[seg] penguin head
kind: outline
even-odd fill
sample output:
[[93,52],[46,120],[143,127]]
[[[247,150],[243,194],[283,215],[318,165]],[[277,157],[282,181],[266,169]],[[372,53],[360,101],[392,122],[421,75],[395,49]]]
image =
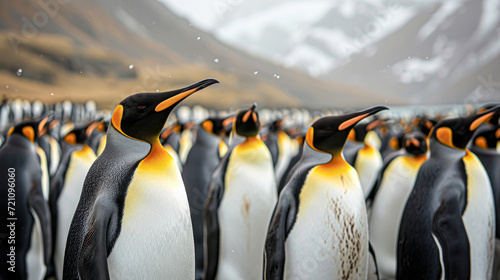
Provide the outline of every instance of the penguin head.
[[491,118],[495,113],[500,110],[500,106],[497,106],[481,113],[470,116],[443,120],[437,123],[434,128],[431,137],[446,146],[457,149],[465,149],[468,143],[473,135],[475,130],[484,122]]
[[212,117],[205,120],[201,123],[201,127],[207,132],[214,135],[218,136],[222,136],[225,134],[226,130],[225,130],[227,125],[231,123],[234,119],[234,115],[230,117],[224,118],[216,117]]
[[85,144],[90,135],[92,134],[94,130],[96,130],[99,125],[100,122],[96,121],[92,122],[90,122],[86,124],[80,125],[76,125],[69,133],[64,136],[64,141],[72,145]]
[[260,125],[258,113],[256,111],[256,105],[254,102],[253,106],[248,109],[244,110],[240,110],[237,114],[235,122],[233,124],[235,133],[241,136],[245,137],[249,137],[258,136],[260,129]]
[[37,141],[39,137],[46,133],[46,126],[47,122],[51,120],[52,116],[53,116],[51,112],[40,117],[18,123],[18,124],[10,128],[7,135],[9,136],[15,134],[21,135],[33,143]]
[[152,143],[156,142],[163,127],[170,113],[174,107],[184,99],[195,92],[218,82],[216,79],[206,79],[181,89],[159,93],[139,93],[128,97],[121,102],[114,110],[111,121],[111,125],[119,132],[128,137]]
[[383,121],[378,119],[372,120],[374,121],[363,123],[359,123],[353,127],[349,133],[348,138],[349,140],[357,142],[364,142],[365,139],[369,131],[373,130],[375,128],[383,123]]
[[426,118],[422,118],[419,123],[418,125],[418,129],[427,136],[430,134],[433,128],[436,124],[437,122],[434,120]]
[[427,143],[425,134],[424,134],[420,132],[411,132],[413,133],[406,134],[403,141],[404,147],[406,151],[410,154],[417,156],[424,154],[427,152]]
[[404,137],[406,134],[403,132],[399,132],[389,138],[389,147],[393,150],[398,150],[402,148],[403,147],[403,143]]
[[388,109],[387,107],[381,106],[377,106],[357,112],[338,116],[329,116],[321,118],[312,124],[308,130],[306,136],[306,141],[309,146],[315,150],[321,152],[332,154],[340,153],[351,130],[359,121],[382,110]]
[[496,149],[497,146],[500,140],[500,125],[496,125],[498,126],[490,126],[486,127],[480,131],[474,136],[473,143],[476,146],[482,149]]

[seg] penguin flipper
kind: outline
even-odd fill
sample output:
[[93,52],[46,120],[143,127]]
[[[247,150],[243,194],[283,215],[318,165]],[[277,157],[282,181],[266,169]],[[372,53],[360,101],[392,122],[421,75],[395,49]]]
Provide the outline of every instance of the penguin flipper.
[[[369,247],[369,253],[371,257],[369,263],[369,271],[368,280],[379,280],[380,278],[378,269],[378,265],[375,252],[372,246],[371,242],[368,243]],[[374,273],[372,274],[370,276],[370,273]]]
[[225,185],[224,180],[229,158],[231,153],[229,151],[221,161],[212,176],[203,215],[203,221],[205,230],[204,243],[205,254],[204,271],[204,279],[209,280],[215,279],[217,272],[219,256],[219,241],[220,235],[218,213],[218,209],[223,197]]
[[295,218],[296,211],[291,211],[291,209],[297,209],[298,206],[296,201],[293,196],[288,191],[288,189],[284,189],[274,210],[271,221],[269,225],[268,231],[265,244],[264,259],[264,279],[269,280],[281,280],[284,278],[285,254],[285,240],[293,225]]
[[108,257],[107,242],[107,234],[110,221],[116,207],[115,207],[105,199],[100,199],[98,198],[91,213],[91,223],[84,235],[82,246],[77,262],[78,273],[81,279],[92,279],[109,280],[110,278],[108,268],[107,255]]
[[41,226],[41,231],[43,242],[43,252],[44,262],[47,267],[49,267],[51,263],[52,254],[53,250],[52,243],[52,234],[50,216],[50,212],[49,207],[43,195],[42,187],[40,182],[34,182],[30,191],[28,198],[28,202],[30,206],[39,219]]
[[469,279],[471,271],[470,262],[470,248],[468,236],[462,219],[463,207],[461,201],[464,195],[459,189],[454,186],[446,187],[443,194],[441,203],[433,218],[432,227],[432,232],[435,236],[440,244],[436,244],[437,246],[441,245],[442,259],[445,269],[444,274],[447,279]]

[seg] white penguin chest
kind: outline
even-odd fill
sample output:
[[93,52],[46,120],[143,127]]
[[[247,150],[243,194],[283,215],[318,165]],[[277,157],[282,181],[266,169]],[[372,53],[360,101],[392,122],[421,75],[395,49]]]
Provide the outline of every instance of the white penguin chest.
[[54,260],[56,268],[56,275],[62,278],[63,263],[67,237],[72,220],[78,204],[86,175],[96,157],[93,151],[92,152],[89,147],[88,150],[73,153],[65,176],[65,183],[57,201],[57,237],[54,254]]
[[377,177],[379,171],[383,164],[383,161],[379,151],[370,146],[366,145],[366,146],[359,150],[356,161],[354,166],[358,172],[361,185],[365,197],[367,197],[370,192]]
[[121,230],[112,252],[108,257],[108,261],[111,279],[192,279],[194,275],[194,243],[188,201],[180,174],[172,158],[168,156],[168,161],[163,161],[147,165],[139,165],[129,186],[125,202]]
[[467,152],[468,153],[463,159],[467,177],[467,205],[462,218],[466,229],[469,240],[471,252],[471,279],[490,279],[491,277],[494,248],[495,216],[493,196],[490,182],[486,172],[480,162],[474,154]]
[[262,144],[247,150],[237,148],[232,153],[226,170],[224,194],[218,212],[220,227],[220,241],[219,264],[217,279],[258,279],[262,276],[263,250],[268,226],[277,198],[276,184],[271,156],[266,147]]
[[335,174],[327,174],[316,167],[309,174],[299,196],[298,213],[293,227],[286,240],[285,247],[286,256],[285,269],[285,279],[366,279],[368,262],[368,229],[366,212],[362,190],[356,173],[350,166],[346,172]]
[[406,156],[400,156],[392,161],[385,171],[377,194],[374,200],[371,215],[369,220],[370,230],[370,240],[376,255],[379,271],[382,277],[391,279],[396,277],[396,260],[397,242],[401,218],[408,198],[411,193],[419,169],[425,158],[424,157],[419,161],[413,158]]

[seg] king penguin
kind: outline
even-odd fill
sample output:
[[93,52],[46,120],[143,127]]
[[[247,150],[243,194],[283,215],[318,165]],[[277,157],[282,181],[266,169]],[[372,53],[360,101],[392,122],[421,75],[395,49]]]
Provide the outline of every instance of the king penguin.
[[259,138],[260,123],[255,105],[248,109],[239,111],[233,124],[233,132],[246,139],[243,142],[231,148],[219,164],[212,177],[204,213],[206,258],[204,273],[206,280],[219,279],[260,279],[262,275],[263,251],[265,239],[270,217],[277,200],[276,183],[274,169],[271,155],[266,145]]
[[220,160],[224,155],[227,150],[227,146],[221,137],[224,129],[225,118],[208,118],[195,128],[195,140],[192,147],[189,152],[184,166],[181,173],[183,178],[190,207],[195,245],[196,265],[196,279],[202,279],[203,275],[203,249],[203,240],[204,236],[203,225],[203,211],[208,191],[208,185],[212,175]]
[[466,117],[441,120],[434,126],[430,139],[430,158],[422,164],[402,216],[398,238],[397,261],[397,279],[491,279],[493,260],[495,223],[494,202],[489,179],[480,161],[466,147],[476,128],[484,121],[491,117],[500,106],[482,113]]
[[281,193],[268,230],[265,246],[264,280],[289,279],[367,279],[369,258],[368,225],[363,193],[356,170],[343,159],[342,150],[350,131],[360,120],[388,108],[377,106],[359,112],[343,115],[323,117],[312,124],[306,135],[306,145],[319,152],[330,156],[330,160],[324,164],[298,162],[295,170]]
[[53,254],[55,273],[57,279],[62,279],[63,263],[67,237],[70,225],[81,195],[85,177],[94,161],[97,157],[94,151],[89,145],[89,137],[97,125],[96,121],[83,125],[77,126],[64,137],[61,143],[63,150],[61,162],[51,183],[49,203],[51,210],[52,218],[53,248]]
[[42,170],[36,147],[36,142],[48,118],[44,116],[33,120],[24,121],[12,127],[9,131],[7,140],[0,150],[0,198],[2,196],[0,217],[5,224],[0,230],[0,259],[3,264],[0,270],[0,279],[34,279],[39,280],[44,279],[47,269],[50,264],[51,252],[51,230],[50,211],[42,190]]
[[106,146],[102,154],[97,158],[86,176],[80,200],[70,227],[64,259],[63,279],[194,279],[195,267],[194,244],[188,201],[181,175],[173,159],[159,142],[159,135],[172,109],[184,99],[195,92],[218,82],[213,79],[206,79],[181,89],[159,93],[140,93],[125,98],[114,110],[108,132]]
[[496,279],[500,278],[500,153],[497,149],[497,147],[500,142],[500,125],[493,126],[493,124],[478,128],[478,133],[475,134],[470,147],[470,151],[474,153],[480,160],[488,174],[491,184],[495,206],[495,216],[496,218],[495,223],[496,227],[495,240],[495,251],[493,275],[492,279]]
[[404,151],[396,152],[389,156],[386,160],[375,185],[368,198],[372,202],[371,213],[369,219],[369,229],[370,241],[377,257],[378,268],[382,279],[395,279],[396,275],[396,256],[399,226],[401,218],[407,199],[411,192],[419,169],[423,162],[427,159],[426,154],[427,150],[426,137],[423,133],[417,132],[413,132],[405,136],[403,143],[404,147]]

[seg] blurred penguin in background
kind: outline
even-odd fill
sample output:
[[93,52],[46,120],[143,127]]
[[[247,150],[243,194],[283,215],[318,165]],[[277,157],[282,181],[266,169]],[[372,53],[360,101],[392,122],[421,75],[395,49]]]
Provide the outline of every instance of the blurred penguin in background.
[[0,259],[3,264],[0,274],[0,279],[44,279],[50,265],[52,244],[50,212],[42,187],[43,173],[38,151],[37,140],[44,131],[44,127],[49,117],[45,116],[36,119],[24,121],[14,126],[9,130],[6,142],[0,149],[0,197],[4,198],[0,203],[4,211],[0,211],[0,218],[8,224],[0,228]]
[[205,209],[204,217],[205,229],[205,260],[204,279],[260,279],[262,275],[263,253],[265,239],[270,217],[277,201],[276,179],[271,155],[268,148],[259,137],[260,123],[255,104],[251,108],[239,111],[233,124],[233,132],[244,139],[242,143],[233,146],[219,164],[212,177]]
[[51,183],[50,197],[49,202],[52,218],[53,248],[53,256],[56,279],[62,279],[63,263],[67,237],[70,225],[81,195],[85,178],[91,166],[97,157],[94,151],[90,146],[90,137],[99,124],[98,122],[91,122],[84,125],[76,125],[63,139],[61,143],[63,149],[62,158],[58,169]]
[[399,227],[401,218],[407,199],[411,192],[418,172],[422,164],[426,159],[427,146],[425,134],[419,132],[413,132],[406,135],[404,139],[404,150],[395,152],[387,158],[381,170],[376,183],[367,200],[368,207],[371,208],[369,219],[369,227],[370,241],[377,257],[377,262],[380,275],[382,279],[395,279],[397,259],[396,257]]
[[227,151],[227,146],[222,138],[225,133],[224,128],[233,118],[218,118],[214,117],[205,120],[195,128],[195,140],[186,160],[182,170],[182,175],[185,186],[190,208],[195,244],[196,266],[196,279],[202,279],[203,275],[204,252],[203,245],[204,232],[203,227],[203,211],[208,191],[208,186],[212,174],[219,163],[220,159],[224,156]]

